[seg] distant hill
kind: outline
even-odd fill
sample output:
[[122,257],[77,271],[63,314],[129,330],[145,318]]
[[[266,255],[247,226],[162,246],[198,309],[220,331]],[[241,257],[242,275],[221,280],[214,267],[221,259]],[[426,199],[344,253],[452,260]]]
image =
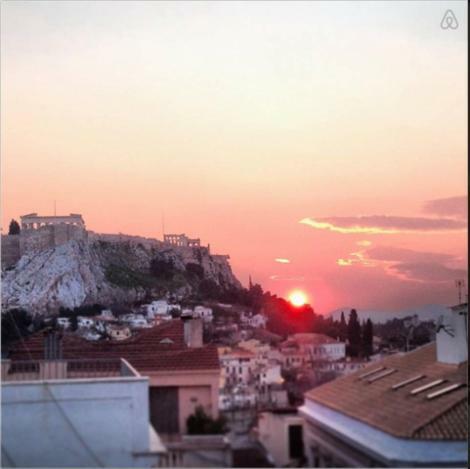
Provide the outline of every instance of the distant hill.
[[[370,319],[376,323],[384,323],[395,318],[403,318],[417,314],[421,321],[436,320],[438,317],[446,312],[448,307],[443,305],[430,304],[424,306],[402,311],[384,311],[356,309],[360,321]],[[336,320],[340,319],[342,310],[344,313],[347,322],[351,307],[345,307],[334,310],[327,315],[332,317]]]

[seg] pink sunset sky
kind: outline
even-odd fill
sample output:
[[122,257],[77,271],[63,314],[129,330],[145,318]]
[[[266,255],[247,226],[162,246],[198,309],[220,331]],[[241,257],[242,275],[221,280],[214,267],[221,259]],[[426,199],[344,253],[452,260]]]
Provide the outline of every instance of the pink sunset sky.
[[[30,2],[15,1],[1,4],[2,62],[2,225],[4,234],[11,219],[27,213],[52,214],[55,200],[58,214],[82,213],[89,230],[111,233],[119,232],[161,238],[163,212],[166,232],[198,237],[215,252],[230,254],[233,270],[246,286],[249,275],[265,289],[285,297],[295,288],[305,291],[316,311],[323,313],[344,306],[386,310],[405,309],[431,303],[450,304],[457,302],[456,279],[467,277],[467,2]],[[440,29],[441,16],[451,7],[460,22],[457,30]]]

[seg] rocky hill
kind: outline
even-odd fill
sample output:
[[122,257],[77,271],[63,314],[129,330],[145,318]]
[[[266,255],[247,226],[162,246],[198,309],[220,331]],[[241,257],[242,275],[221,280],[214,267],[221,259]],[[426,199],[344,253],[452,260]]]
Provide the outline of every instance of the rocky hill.
[[2,272],[2,309],[21,308],[35,314],[50,314],[56,312],[61,307],[72,308],[84,305],[97,303],[107,305],[119,303],[130,304],[160,296],[167,293],[183,296],[204,294],[204,291],[222,291],[241,287],[240,283],[233,274],[227,259],[223,256],[212,256],[206,248],[182,248],[160,244],[150,246],[132,242],[112,242],[94,239],[92,240],[71,240],[62,245],[24,254],[14,267]]

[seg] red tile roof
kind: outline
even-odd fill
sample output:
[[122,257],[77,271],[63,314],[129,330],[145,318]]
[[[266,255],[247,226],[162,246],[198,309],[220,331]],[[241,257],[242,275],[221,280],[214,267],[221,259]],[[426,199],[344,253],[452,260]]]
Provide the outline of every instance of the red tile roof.
[[[135,336],[119,342],[107,341],[88,341],[74,334],[68,333],[63,333],[62,347],[64,359],[75,359],[124,358],[139,371],[148,371],[219,370],[219,364],[217,348],[210,345],[197,348],[190,348],[186,346],[184,339],[183,322],[179,320],[173,320],[154,327],[138,331]],[[44,358],[44,337],[41,331],[19,342],[10,350],[9,355],[10,360],[38,360]],[[161,343],[166,339],[170,339],[173,343]]]
[[[466,440],[468,435],[467,420],[468,407],[467,400],[467,362],[458,366],[436,362],[436,346],[434,342],[406,354],[396,354],[374,363],[350,375],[329,382],[306,393],[306,398],[333,409],[395,436],[403,438],[451,440]],[[380,379],[369,382],[367,378],[360,379],[361,375],[380,367],[397,370]],[[464,383],[463,387],[433,399],[428,399],[426,395],[454,383]],[[412,396],[409,391],[438,379],[445,379],[446,382],[431,389]],[[392,386],[421,374],[425,377],[393,391]]]

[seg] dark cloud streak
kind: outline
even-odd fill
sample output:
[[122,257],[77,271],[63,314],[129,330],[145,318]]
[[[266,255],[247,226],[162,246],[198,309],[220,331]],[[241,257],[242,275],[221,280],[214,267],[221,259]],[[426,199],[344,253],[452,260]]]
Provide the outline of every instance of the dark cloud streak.
[[468,219],[468,196],[456,196],[454,197],[444,198],[431,200],[426,202],[423,206],[423,212],[426,213],[435,214],[441,216],[453,216],[464,219]]

